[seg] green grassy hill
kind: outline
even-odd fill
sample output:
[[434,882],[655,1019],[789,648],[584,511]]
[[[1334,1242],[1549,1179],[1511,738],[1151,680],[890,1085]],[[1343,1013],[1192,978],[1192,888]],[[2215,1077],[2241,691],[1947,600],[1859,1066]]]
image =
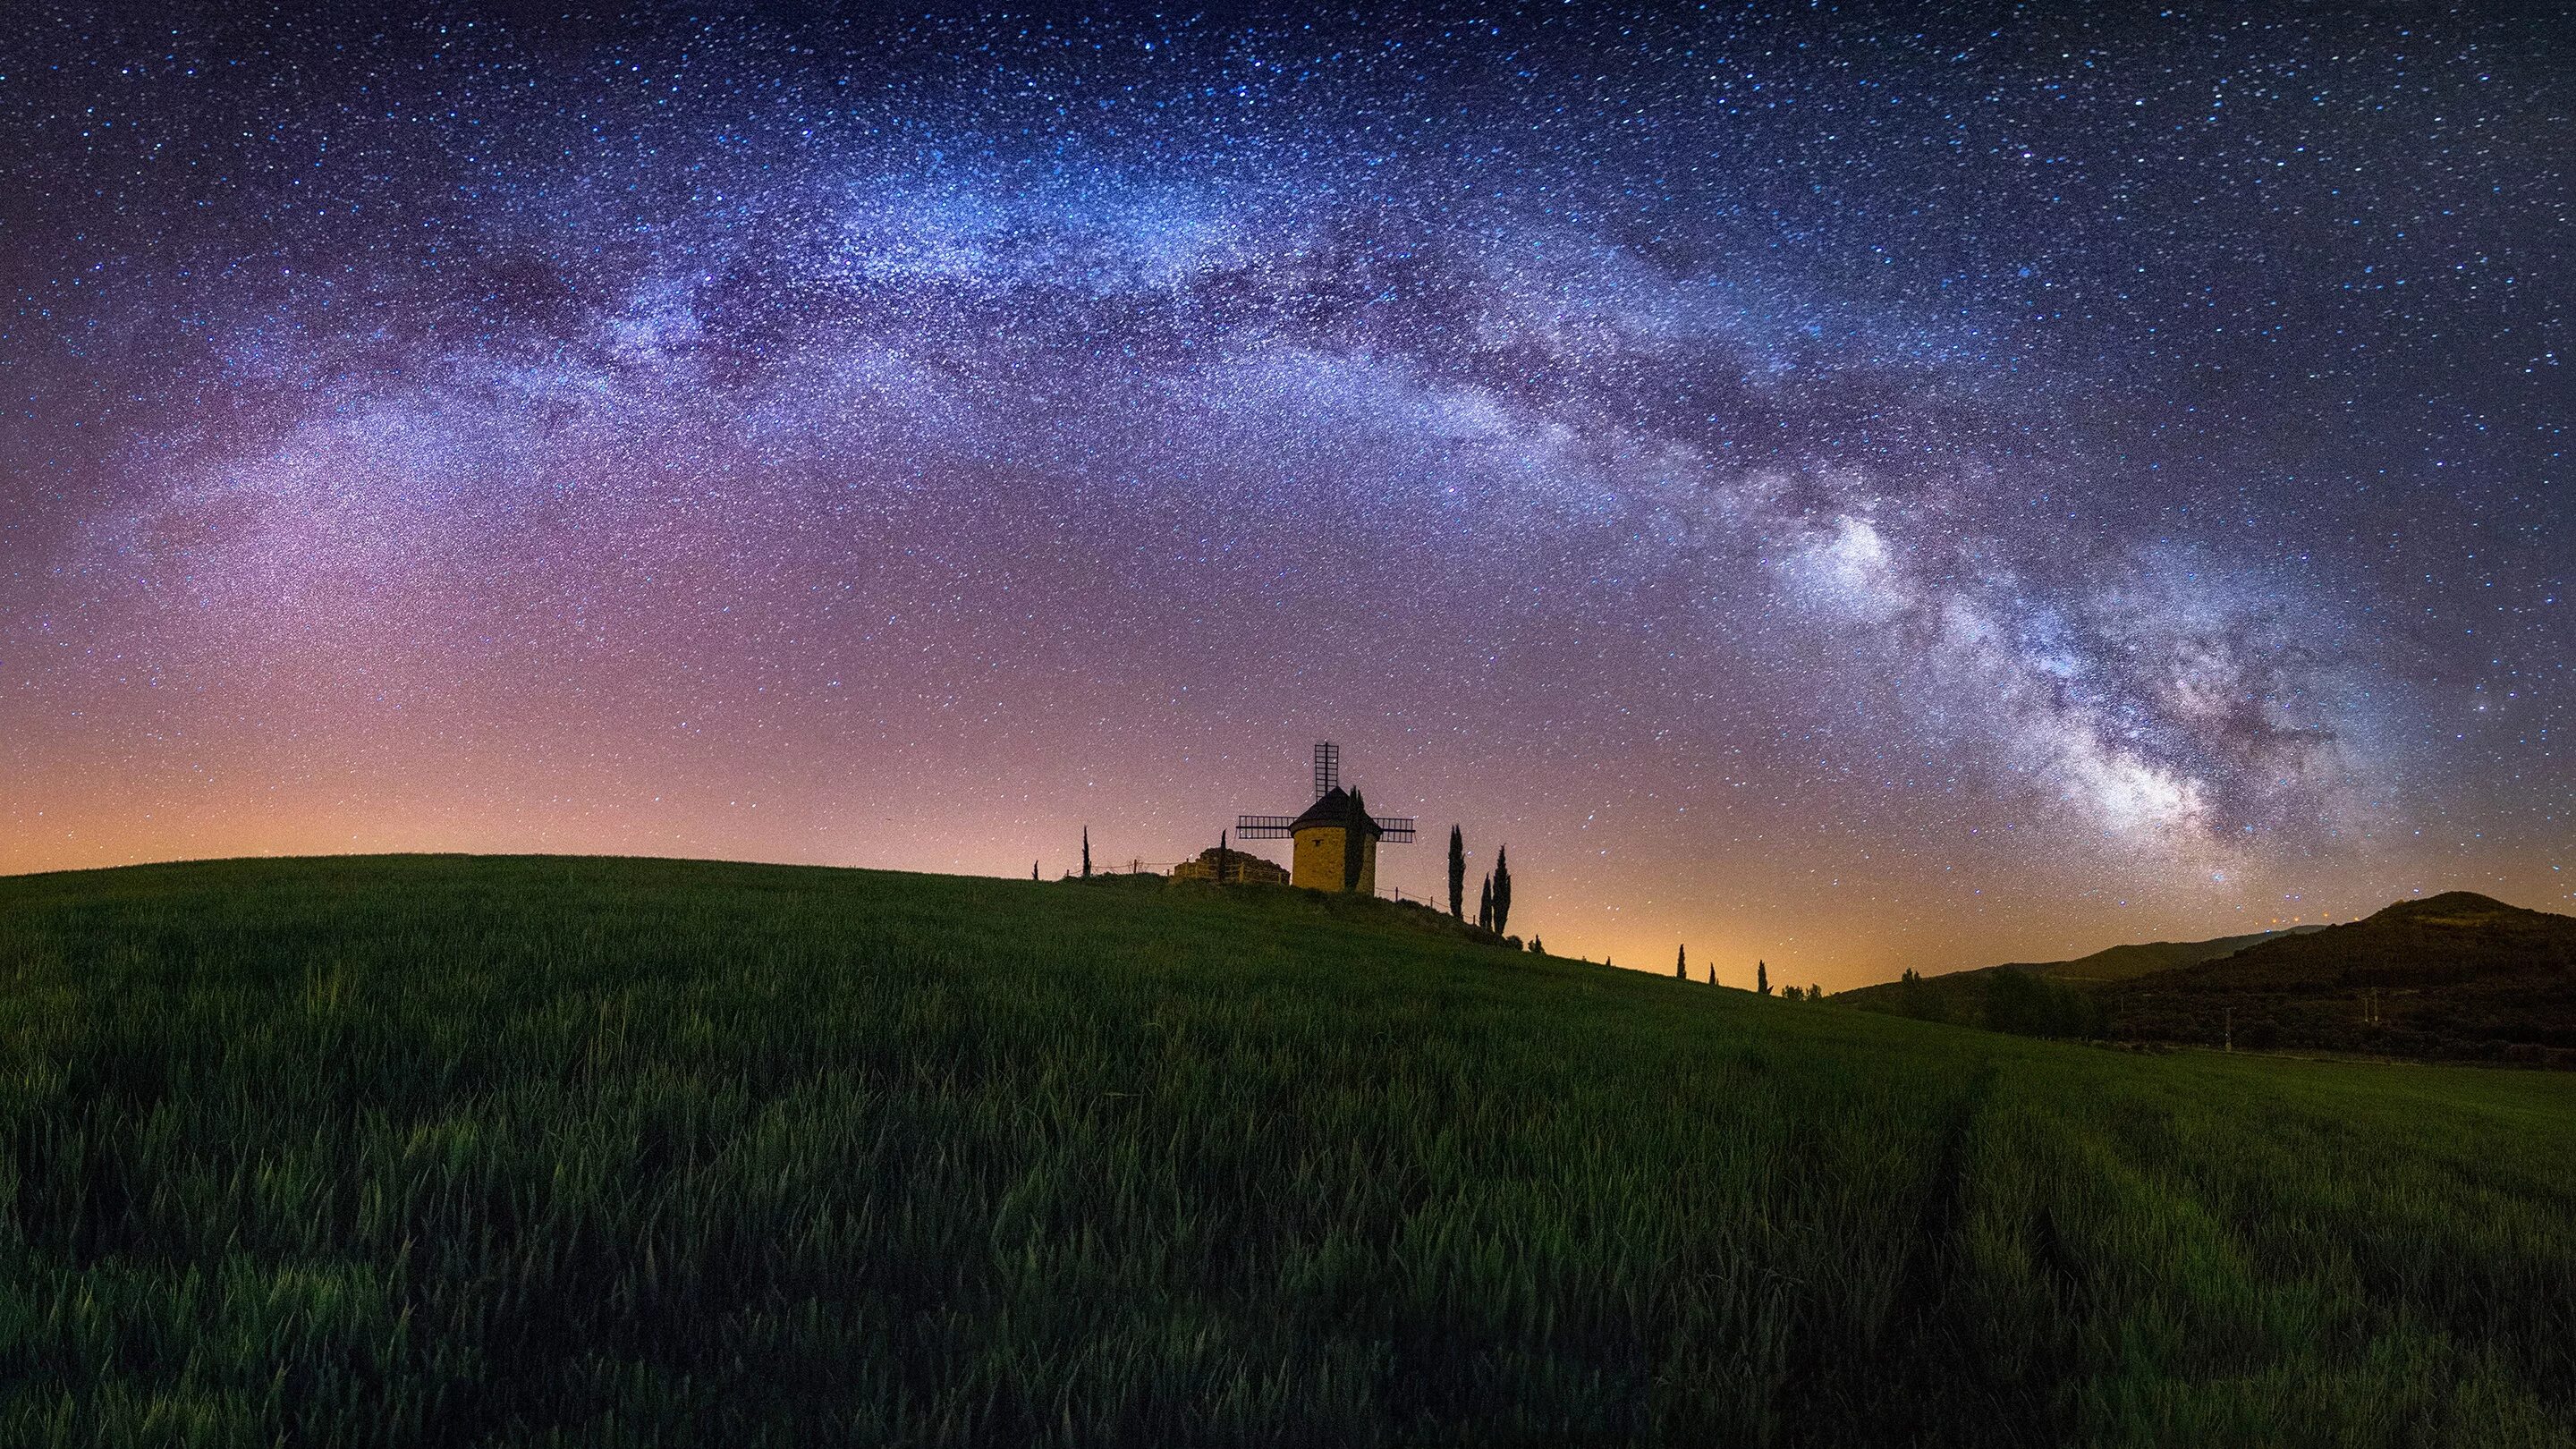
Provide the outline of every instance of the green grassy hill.
[[653,861],[388,858],[192,865],[0,881],[0,1442],[87,1444],[1523,1443],[2570,1444],[2576,1421],[2576,1075],[2129,1053],[2004,1037],[1505,952],[1405,908],[1279,890],[1009,881]]
[[2123,1036],[2215,1042],[2230,1030],[2241,1043],[2429,1056],[2476,1056],[2576,1066],[2576,917],[2521,909],[2469,891],[2393,904],[2363,920],[2257,946],[2222,960],[2122,982],[2104,996],[2112,1021]]

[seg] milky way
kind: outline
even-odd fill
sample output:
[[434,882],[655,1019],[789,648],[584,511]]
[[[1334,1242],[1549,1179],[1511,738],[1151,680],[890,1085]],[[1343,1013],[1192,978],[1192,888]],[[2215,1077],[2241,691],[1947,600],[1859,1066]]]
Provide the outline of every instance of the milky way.
[[[2576,771],[2556,737],[2576,700],[2568,485],[2571,18],[1908,17],[1748,11],[1695,20],[1553,4],[1421,18],[634,18],[381,24],[50,13],[0,51],[0,282],[13,300],[0,341],[0,871],[271,850],[609,850],[1013,873],[1067,868],[1086,824],[1104,860],[1173,861],[1242,810],[1298,809],[1308,740],[1336,737],[1372,804],[1512,848],[1522,928],[1568,954],[1698,958],[1842,985],[1894,972],[2359,912],[2411,891],[2468,886],[2563,910]],[[1432,845],[1391,855],[1387,880],[1427,895],[1442,865]]]

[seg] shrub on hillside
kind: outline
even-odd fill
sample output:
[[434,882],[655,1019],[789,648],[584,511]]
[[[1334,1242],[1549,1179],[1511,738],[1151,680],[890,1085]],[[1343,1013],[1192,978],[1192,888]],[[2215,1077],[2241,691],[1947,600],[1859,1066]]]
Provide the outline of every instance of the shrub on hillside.
[[1987,972],[1983,994],[1984,1023],[1989,1029],[2042,1038],[2090,1038],[2104,1034],[2104,1011],[2097,1000],[2084,990],[2012,969]]

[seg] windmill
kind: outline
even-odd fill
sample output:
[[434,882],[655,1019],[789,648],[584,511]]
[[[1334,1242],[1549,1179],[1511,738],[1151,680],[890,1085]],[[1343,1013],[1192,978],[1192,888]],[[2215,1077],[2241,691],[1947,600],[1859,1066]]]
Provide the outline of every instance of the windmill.
[[1314,745],[1314,801],[1301,815],[1239,815],[1235,833],[1237,839],[1293,839],[1291,883],[1323,891],[1353,891],[1374,894],[1376,853],[1379,843],[1412,843],[1416,826],[1412,817],[1379,817],[1368,814],[1359,793],[1341,787],[1339,746],[1327,741]]

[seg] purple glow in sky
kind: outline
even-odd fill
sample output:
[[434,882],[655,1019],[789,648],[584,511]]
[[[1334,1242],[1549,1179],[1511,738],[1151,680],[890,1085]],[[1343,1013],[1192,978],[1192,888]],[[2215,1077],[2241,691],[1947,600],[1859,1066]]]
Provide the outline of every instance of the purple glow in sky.
[[[1303,19],[621,17],[338,24],[190,9],[127,22],[69,8],[33,17],[0,61],[0,871],[278,850],[612,850],[1004,873],[1067,867],[1086,823],[1103,859],[1167,862],[1209,844],[1237,810],[1297,809],[1309,740],[1336,737],[1373,807],[1511,849],[1523,928],[1564,954],[1694,960],[1840,987],[1895,974],[2362,912],[2412,891],[2464,887],[2567,910],[2571,702],[2568,312],[2576,29],[2546,18],[2315,16],[1834,17],[1792,6],[1682,22],[1600,6]],[[1427,897],[1443,876],[1437,844],[1389,852],[1384,880]]]

